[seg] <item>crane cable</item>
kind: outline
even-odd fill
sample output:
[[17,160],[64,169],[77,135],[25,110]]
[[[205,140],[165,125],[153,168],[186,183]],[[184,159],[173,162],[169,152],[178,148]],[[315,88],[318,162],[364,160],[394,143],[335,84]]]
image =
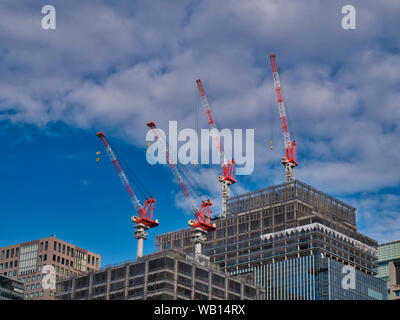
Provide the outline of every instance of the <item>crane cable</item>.
[[151,194],[128,164],[115,148],[113,145],[113,150],[116,155],[126,174],[130,180],[131,184],[132,182],[136,188],[141,194],[146,199],[151,197]]

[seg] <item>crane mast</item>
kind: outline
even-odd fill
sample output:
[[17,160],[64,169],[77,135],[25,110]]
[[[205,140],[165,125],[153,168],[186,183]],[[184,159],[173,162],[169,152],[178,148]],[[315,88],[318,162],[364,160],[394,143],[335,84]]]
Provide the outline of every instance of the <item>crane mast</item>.
[[294,177],[294,167],[298,166],[296,148],[296,143],[294,140],[292,141],[289,130],[285,106],[282,92],[275,54],[270,54],[270,61],[272,69],[276,97],[279,111],[282,130],[284,139],[285,151],[285,157],[282,157],[282,163],[285,168],[285,174],[287,182],[293,181]]
[[216,147],[219,153],[220,160],[220,164],[223,171],[221,176],[218,177],[218,179],[221,184],[222,208],[221,217],[226,217],[227,213],[227,201],[230,195],[230,185],[236,183],[235,174],[235,164],[234,160],[228,160],[224,151],[223,145],[218,134],[216,134],[218,132],[210,106],[207,98],[205,92],[204,88],[200,79],[197,79],[196,82],[198,89],[206,115],[208,123],[211,129],[216,135],[214,137]]
[[114,152],[111,147],[103,132],[99,132],[95,135],[100,138],[103,144],[107,154],[118,174],[122,183],[126,190],[134,207],[138,211],[138,216],[132,216],[131,221],[135,223],[135,230],[134,236],[137,240],[137,257],[139,258],[143,256],[143,240],[146,240],[147,233],[145,232],[150,228],[159,226],[158,219],[153,220],[153,215],[155,200],[153,197],[149,197],[149,198],[145,200],[144,207],[140,204],[139,200],[133,190],[125,173],[116,157]]
[[201,205],[199,210],[185,183],[177,167],[170,156],[168,148],[166,143],[161,136],[156,126],[155,122],[149,122],[145,124],[151,128],[155,136],[158,140],[165,151],[167,163],[177,181],[178,182],[182,192],[189,203],[191,210],[195,217],[195,220],[189,220],[188,223],[194,230],[194,234],[192,240],[195,246],[195,251],[196,255],[201,255],[202,251],[202,246],[205,242],[206,238],[206,233],[212,231],[216,230],[216,225],[211,223],[211,216],[210,218],[212,202],[209,199],[202,201]]

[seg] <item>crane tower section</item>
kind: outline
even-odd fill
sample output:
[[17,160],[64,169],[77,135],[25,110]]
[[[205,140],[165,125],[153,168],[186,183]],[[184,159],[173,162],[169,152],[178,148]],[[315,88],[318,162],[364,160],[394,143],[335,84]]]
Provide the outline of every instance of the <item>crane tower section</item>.
[[224,151],[224,148],[220,138],[218,130],[214,120],[210,105],[206,96],[204,88],[200,79],[197,79],[196,82],[203,106],[205,110],[207,121],[214,135],[215,144],[220,156],[220,163],[222,170],[222,175],[217,178],[221,184],[222,204],[222,209],[221,216],[226,218],[227,212],[227,201],[230,195],[230,185],[236,183],[235,174],[235,160],[228,160]]

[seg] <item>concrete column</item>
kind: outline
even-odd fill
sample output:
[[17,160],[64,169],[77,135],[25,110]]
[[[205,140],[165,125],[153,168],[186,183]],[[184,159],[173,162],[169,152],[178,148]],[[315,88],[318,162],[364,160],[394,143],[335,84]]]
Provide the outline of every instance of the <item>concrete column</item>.
[[129,262],[126,266],[125,279],[125,300],[128,300],[128,294],[129,278],[129,269],[130,265]]
[[106,290],[106,300],[109,300],[110,287],[111,275],[111,270],[110,268],[107,272],[107,282],[106,287],[107,285]]
[[93,278],[93,274],[90,274],[89,277],[89,289],[88,296],[89,300],[91,300],[92,294],[92,290]]

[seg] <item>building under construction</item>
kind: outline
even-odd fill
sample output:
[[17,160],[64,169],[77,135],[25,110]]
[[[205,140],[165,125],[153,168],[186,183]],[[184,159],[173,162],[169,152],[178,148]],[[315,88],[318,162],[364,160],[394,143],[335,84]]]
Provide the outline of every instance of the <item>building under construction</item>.
[[[237,274],[254,271],[259,284],[265,286],[266,291],[275,286],[268,277],[272,269],[286,261],[292,261],[304,257],[318,257],[354,267],[358,274],[364,274],[373,284],[372,292],[379,292],[378,296],[385,298],[385,289],[380,280],[375,278],[377,265],[377,241],[357,232],[355,208],[320,191],[298,180],[294,180],[260,190],[229,198],[227,216],[216,219],[217,231],[208,233],[203,254],[209,257],[210,261],[231,274]],[[187,253],[194,251],[191,243],[192,229],[185,229],[156,236],[156,251],[162,251],[172,248],[182,249]],[[296,292],[295,299],[319,299],[321,295],[308,296]],[[321,263],[312,262],[309,266],[318,269]],[[291,296],[289,293],[273,297],[281,299]],[[316,269],[314,276],[319,273]],[[329,294],[324,296],[329,298]]]
[[60,280],[57,284],[56,299],[67,300],[168,300],[174,299],[185,300],[222,300],[226,299],[233,300],[252,300],[263,299],[264,291],[254,284],[255,280],[251,275],[233,278],[227,273],[220,270],[215,266],[204,261],[200,261],[196,258],[175,250],[167,250],[165,251],[140,257],[135,261],[129,262],[86,275]]

